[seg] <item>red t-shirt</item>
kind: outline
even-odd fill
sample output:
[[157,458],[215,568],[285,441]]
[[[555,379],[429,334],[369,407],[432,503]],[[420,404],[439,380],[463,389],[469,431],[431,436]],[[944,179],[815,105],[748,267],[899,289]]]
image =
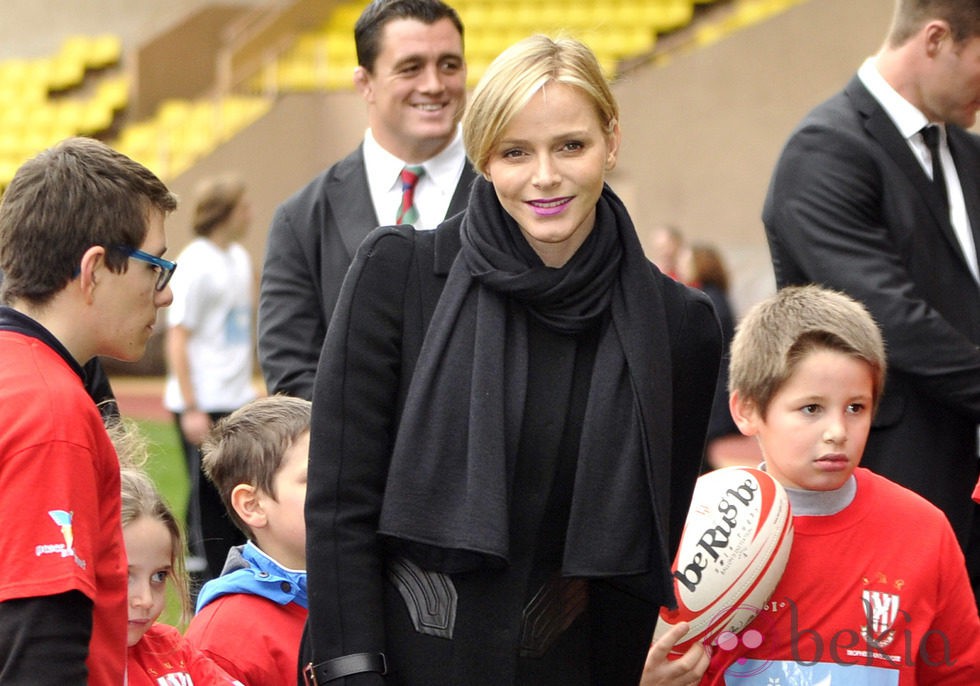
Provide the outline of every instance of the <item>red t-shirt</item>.
[[126,686],[155,686],[175,684],[186,684],[196,686],[244,686],[230,676],[204,654],[192,647],[190,643],[180,635],[176,628],[162,624],[154,624],[135,645],[129,648],[126,677]]
[[0,601],[48,596],[74,591],[82,592],[93,601],[93,626],[88,656],[89,684],[115,686],[122,683],[126,654],[127,600],[127,565],[120,521],[120,483],[118,459],[99,413],[77,373],[57,353],[38,339],[8,331],[0,331],[0,415],[3,425],[0,442]]
[[217,598],[206,605],[192,620],[185,634],[188,640],[231,674],[250,686],[262,684],[293,684],[297,681],[300,642],[308,611],[296,603],[282,605],[262,597],[244,593],[234,593]]
[[786,570],[772,597],[755,620],[735,639],[714,646],[710,668],[701,684],[750,686],[803,683],[857,686],[977,686],[980,682],[980,624],[962,552],[943,513],[918,495],[862,468],[856,469],[857,489],[854,501],[839,513],[826,516],[794,516],[795,536]]

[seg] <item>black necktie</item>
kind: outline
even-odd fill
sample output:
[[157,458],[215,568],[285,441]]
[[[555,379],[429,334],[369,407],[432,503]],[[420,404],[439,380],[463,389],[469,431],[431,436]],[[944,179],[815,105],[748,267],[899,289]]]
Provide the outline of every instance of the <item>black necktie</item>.
[[932,161],[932,168],[933,172],[932,179],[936,188],[940,193],[943,200],[944,204],[948,205],[948,197],[940,152],[940,130],[938,126],[930,124],[921,129],[921,133],[924,141],[929,149]]

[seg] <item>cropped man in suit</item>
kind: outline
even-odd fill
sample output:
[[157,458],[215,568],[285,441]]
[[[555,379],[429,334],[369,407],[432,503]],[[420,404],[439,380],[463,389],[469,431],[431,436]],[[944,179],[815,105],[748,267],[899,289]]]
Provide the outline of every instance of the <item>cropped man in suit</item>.
[[[355,72],[354,83],[366,102],[369,127],[361,146],[311,181],[277,209],[270,230],[260,289],[258,321],[258,357],[268,389],[310,399],[321,346],[343,279],[356,249],[370,230],[382,224],[409,223],[420,229],[430,229],[465,207],[472,171],[466,160],[457,125],[465,105],[466,68],[463,53],[463,26],[455,10],[439,0],[373,0],[355,23],[355,40],[359,65]],[[406,182],[401,173],[407,167],[415,167],[414,208],[402,207]]]
[[[864,465],[922,494],[946,512],[965,551],[975,593],[980,589],[980,513],[969,497],[978,477],[977,426],[980,418],[980,292],[976,254],[980,243],[980,139],[964,130],[974,124],[980,104],[980,4],[974,0],[897,0],[894,20],[881,50],[863,64],[844,90],[812,111],[792,134],[775,169],[762,215],[778,286],[815,282],[844,291],[865,303],[885,333],[890,366],[884,395],[865,450]],[[939,144],[930,153],[930,130]]]

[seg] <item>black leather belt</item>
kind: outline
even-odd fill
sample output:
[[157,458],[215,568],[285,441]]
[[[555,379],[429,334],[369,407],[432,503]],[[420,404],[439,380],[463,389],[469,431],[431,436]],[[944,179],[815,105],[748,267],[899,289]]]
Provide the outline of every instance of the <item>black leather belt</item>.
[[382,675],[387,674],[387,665],[385,655],[381,653],[355,653],[328,660],[315,665],[311,663],[305,666],[303,670],[304,681],[309,686],[320,686],[334,680],[365,672],[377,672]]

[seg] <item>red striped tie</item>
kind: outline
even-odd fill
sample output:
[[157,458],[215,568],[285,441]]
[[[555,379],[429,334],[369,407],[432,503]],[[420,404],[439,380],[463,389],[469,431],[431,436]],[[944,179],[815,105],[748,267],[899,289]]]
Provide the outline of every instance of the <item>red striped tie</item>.
[[400,178],[402,185],[402,198],[396,219],[396,224],[414,224],[418,219],[418,211],[414,203],[414,192],[417,181],[424,175],[425,171],[421,165],[415,166],[407,166],[400,172]]

